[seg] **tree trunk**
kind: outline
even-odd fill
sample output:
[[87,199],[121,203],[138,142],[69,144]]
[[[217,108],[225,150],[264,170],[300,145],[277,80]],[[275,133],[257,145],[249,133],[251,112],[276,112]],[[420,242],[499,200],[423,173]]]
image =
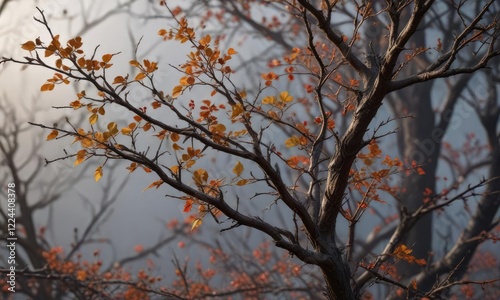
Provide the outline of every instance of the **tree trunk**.
[[[435,116],[431,104],[432,81],[414,86],[410,89],[406,89],[398,93],[396,108],[401,116],[411,113],[411,117],[401,119],[399,123],[400,132],[399,141],[399,150],[409,167],[414,162],[424,170],[425,174],[419,174],[413,171],[403,180],[400,196],[400,206],[411,213],[424,204],[424,193],[428,188],[434,195],[435,187],[435,177],[441,142],[443,133],[435,126]],[[402,243],[413,249],[412,255],[418,258],[423,258],[427,260],[432,249],[432,238],[433,234],[432,227],[432,214],[427,214],[418,221],[408,232],[404,237]],[[402,261],[398,263],[398,275],[407,278],[419,272],[422,268],[417,264],[409,264]]]
[[336,246],[332,246],[333,253],[329,253],[330,259],[324,264],[320,266],[326,285],[327,299],[332,300],[355,300],[360,298],[355,295],[351,285],[351,277],[349,267],[342,258],[342,254]]

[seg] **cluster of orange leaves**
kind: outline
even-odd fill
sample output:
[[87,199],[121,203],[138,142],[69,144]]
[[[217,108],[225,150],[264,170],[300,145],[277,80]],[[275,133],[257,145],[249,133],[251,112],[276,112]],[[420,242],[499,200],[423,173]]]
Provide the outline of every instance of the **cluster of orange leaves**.
[[[284,284],[293,288],[294,283],[294,279],[301,275],[301,266],[289,261],[286,255],[277,260],[273,259],[273,255],[268,243],[263,243],[253,250],[252,255],[243,259],[236,259],[240,262],[250,262],[254,261],[258,266],[271,266],[267,268],[248,269],[242,272],[239,266],[235,265],[234,256],[227,253],[218,248],[210,249],[210,253],[209,266],[205,267],[200,263],[196,263],[195,274],[191,276],[181,270],[177,270],[176,274],[179,278],[173,282],[173,286],[179,295],[189,298],[194,298],[209,294],[218,293],[224,294],[225,291],[238,290],[242,291],[242,296],[246,299],[262,299],[261,289],[265,290],[267,286],[273,286],[273,277],[280,276]],[[213,287],[211,283],[218,275],[222,276],[226,279],[230,278],[227,287],[221,289]],[[220,274],[219,271],[221,267],[224,268]],[[233,299],[229,295],[227,299]]]
[[[356,209],[354,215],[348,210],[343,212],[345,218],[349,220],[355,220],[363,210],[367,209],[371,200],[381,203],[386,203],[379,194],[379,190],[390,194],[395,194],[396,187],[389,185],[386,179],[393,174],[402,171],[403,164],[397,157],[393,159],[387,156],[380,162],[382,152],[376,142],[372,140],[367,147],[368,149],[368,153],[361,152],[356,156],[365,165],[356,170],[351,168],[350,175],[350,189],[358,192],[362,198],[358,204]],[[375,167],[375,162],[379,162],[381,166],[387,166],[384,168],[373,171],[369,170]]]
[[[140,270],[134,278],[130,273],[121,268],[117,268],[103,273],[100,270],[102,263],[99,259],[94,262],[90,262],[86,260],[82,260],[79,255],[76,261],[69,261],[62,258],[63,251],[61,247],[54,247],[48,251],[41,253],[47,264],[48,271],[52,274],[56,274],[61,276],[70,277],[76,280],[81,284],[89,287],[85,292],[89,296],[96,292],[108,294],[107,289],[108,285],[107,281],[118,281],[132,283],[124,288],[121,292],[113,292],[114,297],[118,297],[127,300],[138,300],[150,298],[147,292],[141,290],[161,281],[161,277],[151,276],[144,270]],[[95,251],[93,256],[98,256],[99,252]]]
[[409,263],[415,263],[421,266],[427,265],[426,264],[426,260],[424,259],[418,259],[416,258],[412,255],[411,254],[413,250],[409,248],[405,245],[401,244],[393,251],[393,255],[399,260],[403,260]]
[[188,61],[180,67],[186,76],[182,77],[179,81],[180,84],[174,87],[172,93],[172,97],[175,98],[181,95],[185,89],[191,87],[196,83],[196,79],[201,75],[216,71],[228,75],[233,73],[232,68],[225,64],[231,59],[233,55],[238,53],[233,48],[229,48],[225,54],[222,54],[218,46],[219,42],[217,39],[211,46],[212,38],[210,35],[205,35],[197,41],[195,32],[193,28],[189,26],[186,18],[181,18],[178,22],[177,28],[168,30],[162,29],[158,31],[158,35],[162,36],[164,40],[176,40],[182,43],[190,42],[197,49],[188,54]]

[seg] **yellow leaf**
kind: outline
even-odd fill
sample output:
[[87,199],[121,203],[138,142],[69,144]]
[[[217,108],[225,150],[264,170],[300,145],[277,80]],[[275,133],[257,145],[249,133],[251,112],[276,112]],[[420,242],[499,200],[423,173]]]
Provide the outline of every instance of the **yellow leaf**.
[[132,129],[128,127],[125,127],[121,129],[121,133],[124,135],[130,135],[132,131]]
[[177,174],[178,174],[179,170],[179,166],[175,165],[177,166],[172,166],[170,169],[172,173]]
[[240,176],[242,173],[244,169],[244,167],[241,163],[241,162],[238,161],[235,166],[232,170],[235,175],[236,173],[236,176]]
[[106,54],[102,56],[102,61],[106,63],[108,63],[111,59],[113,55],[111,54]]
[[175,87],[174,88],[172,92],[172,97],[175,98],[176,98],[181,95],[181,94],[183,90],[183,86],[180,85]]
[[241,179],[243,180],[239,180],[236,184],[236,185],[241,186],[243,186],[247,184],[248,183],[248,179]]
[[83,149],[83,150],[78,151],[76,156],[77,158],[75,162],[74,161],[74,166],[76,166],[82,163],[85,159],[86,154],[87,154],[86,150]]
[[208,178],[208,174],[205,169],[199,169],[193,172],[193,180],[194,180],[196,184],[201,185],[207,182]]
[[300,140],[297,136],[293,136],[285,140],[285,146],[289,148],[299,145],[300,145]]
[[50,134],[47,136],[46,140],[48,141],[54,139],[58,136],[58,131],[56,130],[52,130]]
[[94,113],[89,117],[89,122],[92,126],[93,125],[97,122],[98,118],[98,114]]
[[244,111],[244,110],[241,104],[240,105],[239,103],[232,106],[232,110],[231,119],[233,119],[237,117],[243,113]]
[[274,104],[276,101],[276,97],[274,96],[268,96],[262,99],[262,104]]
[[192,224],[191,231],[195,229],[201,225],[202,225],[202,220],[198,218],[197,219],[196,218]]
[[145,78],[146,76],[146,74],[142,72],[140,73],[138,73],[135,78],[134,80],[139,81]]
[[108,129],[111,134],[114,135],[118,133],[117,123],[115,122],[110,122],[107,126]]
[[102,166],[100,166],[95,170],[94,174],[94,178],[96,182],[98,182],[102,176]]
[[36,49],[36,45],[33,41],[29,41],[21,45],[22,49],[29,51],[32,51]]
[[280,93],[280,97],[279,95],[281,101],[286,103],[294,101],[293,100],[293,96],[292,96],[286,91],[284,91]]
[[92,140],[88,138],[85,138],[81,140],[81,143],[82,147],[87,148],[91,148],[93,145],[93,140]]
[[225,132],[226,130],[226,126],[222,124],[218,123],[220,124],[211,125],[209,128],[209,129],[212,133],[221,134]]

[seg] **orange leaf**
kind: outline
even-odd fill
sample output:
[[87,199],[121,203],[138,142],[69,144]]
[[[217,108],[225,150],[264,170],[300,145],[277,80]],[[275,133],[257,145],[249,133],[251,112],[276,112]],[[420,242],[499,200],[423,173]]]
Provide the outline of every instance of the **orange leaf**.
[[145,78],[146,76],[146,74],[142,72],[140,73],[138,73],[135,78],[134,80],[139,81]]
[[102,56],[102,61],[106,63],[108,63],[111,59],[113,55],[111,54],[106,54]]
[[180,82],[181,85],[191,85],[195,83],[195,78],[191,76],[185,76],[181,78],[179,82]]
[[237,54],[237,50],[236,52],[233,48],[229,48],[227,52],[230,56],[231,55]]
[[129,167],[125,168],[128,170],[129,170],[130,173],[134,172],[137,168],[137,163],[133,162],[134,163],[131,163]]
[[120,84],[126,82],[126,79],[122,76],[118,76],[114,78],[113,84]]
[[176,151],[185,149],[183,148],[176,143],[175,142],[172,146],[172,148]]
[[144,189],[143,191],[150,189],[154,187],[157,189],[164,183],[161,179],[154,182]]
[[86,61],[84,57],[80,57],[82,58],[79,58],[77,62],[79,67],[82,68],[85,66],[86,62]]
[[136,245],[135,247],[134,245],[134,250],[136,253],[140,253],[144,251],[144,247],[141,245]]
[[139,67],[140,65],[140,63],[139,62],[135,60],[132,60],[128,63],[131,65],[135,67]]
[[281,118],[279,116],[276,112],[277,111],[269,111],[268,114],[270,117],[277,120]]
[[211,36],[209,35],[206,36],[199,40],[200,45],[205,46],[209,44],[211,40]]
[[52,130],[50,134],[47,136],[46,140],[48,141],[54,139],[58,136],[58,131],[56,130]]
[[220,124],[212,125],[209,128],[209,129],[212,133],[221,134],[223,134],[226,130],[226,126],[222,124],[218,123]]
[[208,178],[208,174],[206,170],[204,169],[199,169],[193,172],[193,180],[194,180],[196,184],[201,185],[207,182]]
[[152,105],[153,109],[157,109],[157,108],[161,107],[161,102],[157,101],[153,101],[151,105]]
[[193,202],[191,199],[189,200],[187,200],[183,209],[183,212],[190,212],[192,208]]
[[180,138],[179,134],[174,132],[173,132],[170,134],[170,138],[173,142],[177,142]]
[[145,124],[142,128],[144,131],[147,131],[152,127],[151,122],[150,124],[149,122]]
[[32,51],[36,49],[36,45],[33,41],[29,41],[21,45],[22,49],[29,51]]
[[40,90],[43,92],[48,91],[49,91],[53,90],[55,86],[54,83],[47,83],[43,85],[42,85]]

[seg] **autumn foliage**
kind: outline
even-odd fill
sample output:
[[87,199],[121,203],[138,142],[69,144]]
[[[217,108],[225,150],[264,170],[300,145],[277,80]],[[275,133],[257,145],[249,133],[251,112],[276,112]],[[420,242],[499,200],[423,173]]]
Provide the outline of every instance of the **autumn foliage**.
[[[124,173],[153,173],[156,177],[144,190],[157,189],[166,191],[169,201],[180,201],[186,216],[186,227],[181,230],[187,236],[203,232],[205,223],[215,223],[222,232],[246,226],[264,234],[268,240],[249,254],[240,254],[236,262],[224,248],[211,245],[209,266],[197,261],[190,270],[176,258],[174,262],[177,277],[168,284],[149,269],[132,274],[119,267],[104,271],[98,257],[92,262],[78,259],[64,260],[61,248],[53,248],[41,254],[47,263],[47,273],[60,279],[71,278],[68,289],[83,289],[83,295],[102,295],[116,299],[149,299],[152,295],[196,299],[213,296],[261,299],[261,295],[285,293],[292,298],[373,299],[375,283],[389,299],[433,299],[448,294],[458,286],[467,299],[474,296],[474,286],[494,286],[499,274],[476,280],[465,280],[466,268],[481,242],[499,240],[491,231],[497,223],[494,218],[498,205],[498,115],[479,115],[488,135],[490,176],[463,186],[461,181],[439,191],[435,184],[432,154],[420,161],[416,155],[394,151],[386,145],[398,131],[393,124],[411,119],[413,111],[395,111],[393,116],[380,121],[383,103],[405,102],[390,97],[406,89],[437,80],[478,72],[493,66],[492,62],[500,53],[498,46],[498,6],[492,1],[484,1],[472,12],[463,12],[458,4],[445,7],[434,1],[383,1],[379,2],[299,1],[229,1],[225,4],[235,14],[234,21],[247,22],[259,34],[284,47],[258,67],[251,84],[246,82],[240,49],[226,40],[225,32],[207,33],[197,23],[223,19],[223,13],[199,19],[186,17],[181,8],[171,8],[167,2],[159,1],[164,13],[171,16],[175,26],[161,29],[147,38],[159,40],[166,49],[188,45],[184,63],[170,67],[177,71],[170,85],[159,82],[155,77],[164,65],[148,57],[129,60],[130,73],[119,73],[114,62],[119,53],[84,52],[83,46],[90,42],[78,36],[67,40],[53,33],[44,15],[37,21],[47,27],[50,39],[35,38],[20,45],[27,52],[24,60],[9,58],[2,60],[51,70],[54,74],[41,85],[40,91],[55,93],[66,85],[85,81],[91,88],[79,91],[65,106],[70,115],[85,115],[85,124],[74,124],[69,118],[61,125],[32,124],[47,130],[46,141],[61,139],[79,148],[60,159],[73,159],[75,168],[93,161],[98,163],[92,174],[96,182],[106,177],[108,164],[114,160],[127,161]],[[471,228],[466,227],[454,246],[438,257],[413,238],[425,219],[457,202],[480,196],[477,206],[479,217],[471,216]],[[431,13],[442,10],[443,14],[459,15],[462,21],[453,41],[429,42],[419,36]],[[269,7],[271,14],[276,8],[284,17],[261,20],[265,26],[250,22],[251,7]],[[279,211],[285,220],[281,223],[270,217],[255,217],[249,206],[253,203]],[[365,23],[386,22],[378,39],[367,37]],[[150,95],[144,105],[137,105],[130,89],[138,86]],[[125,120],[109,112],[111,107],[121,107],[131,113]],[[399,136],[400,151],[414,142],[406,136]],[[348,19],[347,34],[334,18],[338,15]],[[408,196],[408,191],[425,179],[429,185]],[[232,279],[222,287],[213,283],[225,277]],[[404,200],[412,196],[420,200],[409,204]],[[424,55],[435,57],[433,61],[421,60]],[[377,221],[365,221],[369,213]],[[495,98],[490,104],[500,111]],[[276,253],[276,247],[284,250],[285,255]],[[278,32],[287,38],[275,37]]]

